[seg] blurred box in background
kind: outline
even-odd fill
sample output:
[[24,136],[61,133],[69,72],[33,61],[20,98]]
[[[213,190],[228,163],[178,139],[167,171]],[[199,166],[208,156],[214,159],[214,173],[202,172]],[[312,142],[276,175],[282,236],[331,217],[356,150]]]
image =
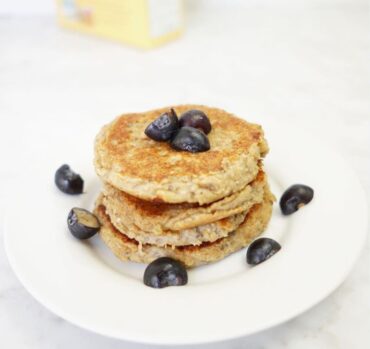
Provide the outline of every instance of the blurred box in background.
[[150,48],[155,47],[176,38],[182,33],[184,24],[183,17],[184,17],[182,0],[57,0],[57,6],[58,20],[61,26],[67,28],[80,32],[87,33],[104,37],[139,47],[144,48]]

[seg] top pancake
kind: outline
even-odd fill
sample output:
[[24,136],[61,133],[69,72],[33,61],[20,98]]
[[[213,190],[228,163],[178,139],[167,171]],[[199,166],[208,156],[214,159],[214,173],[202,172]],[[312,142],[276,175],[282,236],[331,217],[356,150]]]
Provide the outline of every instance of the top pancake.
[[[95,166],[97,173],[102,179],[118,189],[144,200],[161,202],[176,203],[186,202],[203,204],[215,201],[240,190],[255,178],[259,170],[258,160],[267,153],[268,149],[261,127],[242,120],[222,110],[198,105],[182,105],[163,108],[142,113],[125,114],[117,118],[111,123],[103,127],[96,139],[95,146]],[[147,125],[172,107],[178,115],[190,109],[198,109],[204,111],[210,119],[212,126],[212,130],[208,135],[211,147],[209,151],[198,153],[192,153],[173,150],[167,142],[157,142],[150,139],[143,133]]]

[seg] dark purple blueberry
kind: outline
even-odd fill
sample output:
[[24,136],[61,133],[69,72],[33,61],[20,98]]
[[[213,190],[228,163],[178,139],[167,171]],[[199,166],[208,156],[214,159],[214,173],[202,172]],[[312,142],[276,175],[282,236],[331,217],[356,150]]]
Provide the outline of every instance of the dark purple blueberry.
[[280,200],[280,206],[281,210],[284,215],[289,215],[295,212],[302,207],[307,204],[313,199],[314,193],[313,189],[305,185],[300,184],[296,184],[288,188],[283,194]]
[[206,114],[202,111],[193,109],[185,112],[180,116],[179,123],[180,123],[180,127],[187,126],[188,126],[200,129],[206,134],[208,134],[211,130],[211,124],[209,119]]
[[100,228],[100,224],[98,219],[95,215],[88,211],[82,208],[74,208],[69,212],[67,222],[69,230],[72,234],[72,235],[78,239],[86,239],[90,238],[98,232]]
[[191,127],[185,126],[179,129],[179,130],[172,140],[171,143],[172,148],[179,150],[191,152],[193,153],[206,151],[210,149],[210,144],[208,139],[204,132],[198,129]]
[[247,251],[246,259],[248,264],[252,265],[256,265],[261,263],[273,256],[277,252],[281,249],[281,245],[276,241],[272,239],[268,238],[259,238],[251,243]]
[[148,125],[145,130],[145,134],[150,138],[156,141],[169,141],[179,128],[179,121],[175,111],[172,109],[168,112],[164,113]]
[[155,260],[148,265],[144,273],[143,281],[145,285],[155,288],[162,288],[170,286],[179,286],[187,284],[188,280],[187,272],[185,267],[180,262],[168,257],[162,257]]
[[80,175],[74,172],[67,164],[63,165],[56,171],[54,179],[56,186],[63,192],[69,194],[81,194],[83,191],[83,180]]

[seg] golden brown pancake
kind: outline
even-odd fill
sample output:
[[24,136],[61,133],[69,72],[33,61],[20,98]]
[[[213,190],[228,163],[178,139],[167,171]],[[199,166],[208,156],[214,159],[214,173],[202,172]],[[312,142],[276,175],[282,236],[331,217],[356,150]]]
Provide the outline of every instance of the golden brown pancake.
[[230,232],[235,230],[243,222],[247,212],[240,213],[209,223],[186,229],[176,231],[172,230],[160,231],[155,231],[157,232],[143,230],[125,216],[120,214],[121,210],[114,206],[106,206],[109,204],[109,200],[103,194],[98,199],[105,207],[107,215],[109,215],[111,222],[119,231],[124,231],[128,237],[134,239],[143,244],[151,244],[159,246],[164,246],[168,245],[172,246],[193,245],[199,245],[206,241],[214,241],[222,237],[227,236]]
[[134,225],[144,231],[150,232],[155,235],[166,234],[167,231],[177,231],[194,228],[203,225],[211,223],[249,210],[253,205],[262,201],[264,194],[264,188],[267,184],[265,174],[261,170],[256,179],[240,191],[215,202],[204,205],[192,204],[188,203],[184,204],[176,204],[158,203],[146,201],[139,199],[127,194],[108,185],[103,189],[104,195],[103,203],[106,207],[113,222],[118,227],[117,218],[127,227]]
[[271,216],[274,197],[267,189],[263,203],[255,205],[251,208],[242,224],[233,232],[226,237],[220,239],[213,242],[206,242],[198,246],[161,247],[149,244],[141,244],[118,230],[112,224],[104,206],[101,202],[97,202],[95,212],[102,225],[100,232],[100,236],[106,244],[118,258],[124,261],[132,261],[142,263],[148,263],[160,257],[167,256],[178,260],[184,263],[188,267],[193,267],[217,261],[224,258],[234,252],[239,250],[249,244],[252,240],[263,232],[267,225]]
[[[239,191],[255,178],[259,170],[259,161],[268,151],[262,128],[258,125],[249,123],[232,115],[223,110],[199,105],[182,105],[163,108],[142,113],[125,114],[117,118],[101,130],[96,139],[95,146],[95,166],[97,174],[105,181],[118,189],[136,197],[149,201],[173,203],[182,203],[186,202],[203,204],[212,202],[231,195]],[[143,133],[147,125],[171,107],[175,109],[178,115],[190,109],[200,109],[208,115],[212,125],[212,130],[208,136],[211,147],[209,151],[198,153],[191,153],[172,149],[168,143],[152,141]]]

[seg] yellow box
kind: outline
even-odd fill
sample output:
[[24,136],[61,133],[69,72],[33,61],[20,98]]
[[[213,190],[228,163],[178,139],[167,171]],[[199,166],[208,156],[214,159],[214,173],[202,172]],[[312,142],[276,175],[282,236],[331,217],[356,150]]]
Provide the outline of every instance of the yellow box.
[[178,37],[183,32],[183,4],[182,0],[57,0],[57,5],[58,21],[62,27],[68,28],[80,32],[87,33],[104,37],[143,48],[152,48]]

